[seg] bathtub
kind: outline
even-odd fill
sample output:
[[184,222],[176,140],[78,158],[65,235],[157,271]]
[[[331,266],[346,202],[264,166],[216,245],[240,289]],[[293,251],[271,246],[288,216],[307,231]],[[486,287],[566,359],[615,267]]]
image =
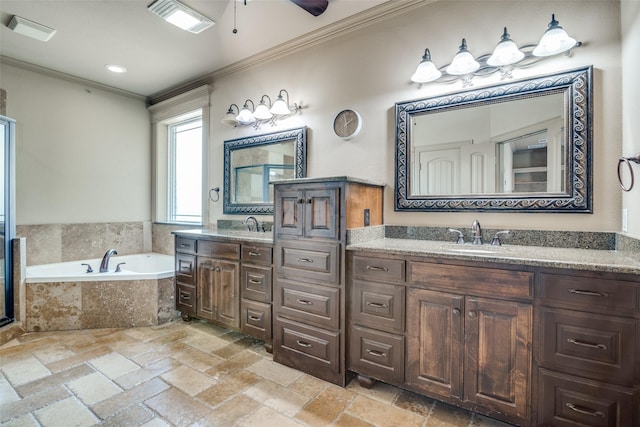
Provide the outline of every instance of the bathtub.
[[[149,253],[133,255],[112,256],[109,265],[109,272],[99,273],[100,259],[96,259],[31,266],[26,268],[25,287],[26,314],[25,323],[26,331],[43,331],[106,328],[121,328],[158,325],[178,318],[178,313],[175,309],[174,256],[160,254]],[[120,266],[122,271],[114,272],[118,263],[126,263]],[[89,264],[94,271],[87,274],[87,266],[81,264]]]

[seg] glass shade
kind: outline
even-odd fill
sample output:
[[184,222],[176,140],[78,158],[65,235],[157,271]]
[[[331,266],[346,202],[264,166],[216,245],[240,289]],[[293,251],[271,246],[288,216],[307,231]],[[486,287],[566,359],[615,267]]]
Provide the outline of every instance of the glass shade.
[[520,51],[516,44],[511,40],[506,27],[500,41],[487,61],[488,65],[496,67],[510,65],[518,62],[524,58],[524,53]]
[[236,118],[237,120],[240,124],[250,124],[255,122],[256,120],[252,113],[248,107],[246,103]]
[[412,81],[418,83],[423,83],[430,82],[436,80],[441,77],[442,73],[437,69],[435,65],[431,60],[429,49],[426,49],[424,55],[415,72],[411,78]]
[[273,115],[287,115],[291,114],[291,112],[287,104],[284,100],[282,96],[283,95],[279,95],[277,99],[274,103],[270,111]]
[[539,57],[552,56],[567,51],[576,45],[577,41],[569,36],[563,28],[559,26],[559,22],[555,20],[555,15],[552,15],[552,20],[537,46],[533,50],[532,54]]
[[234,106],[238,112],[238,108],[236,104],[231,104],[227,112],[223,117],[220,123],[236,127],[239,123],[239,122],[236,117],[236,115],[233,109]]
[[273,115],[269,110],[267,106],[262,102],[256,107],[256,109],[253,114],[253,117],[258,120],[267,120],[272,119]]
[[458,52],[451,63],[446,69],[447,73],[453,75],[464,75],[472,73],[479,69],[480,65],[474,58],[472,54],[467,50],[466,40],[462,38],[462,43],[460,47]]

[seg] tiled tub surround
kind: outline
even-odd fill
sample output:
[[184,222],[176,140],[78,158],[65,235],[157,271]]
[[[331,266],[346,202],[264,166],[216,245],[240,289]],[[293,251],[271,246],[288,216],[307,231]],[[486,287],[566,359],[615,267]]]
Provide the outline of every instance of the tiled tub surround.
[[[157,325],[176,319],[174,288],[174,268],[173,257],[167,255],[151,254],[137,255],[111,258],[110,273],[98,273],[99,259],[40,266],[27,267],[26,287],[26,314],[24,323],[26,331],[42,331],[143,326]],[[130,271],[124,264],[122,273],[114,273],[115,265],[119,262],[128,262]],[[86,273],[82,262],[92,265],[94,273]]]
[[147,221],[134,222],[101,223],[67,224],[19,225],[16,228],[16,236],[26,238],[26,265],[37,265],[102,257],[109,248],[116,248],[120,255],[144,253],[151,251],[151,222]]

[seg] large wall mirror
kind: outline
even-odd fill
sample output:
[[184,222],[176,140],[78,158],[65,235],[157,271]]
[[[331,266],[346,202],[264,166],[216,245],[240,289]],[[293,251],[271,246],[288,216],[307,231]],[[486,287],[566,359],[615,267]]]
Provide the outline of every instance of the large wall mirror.
[[541,212],[592,212],[591,176],[591,153],[592,125],[591,86],[592,67],[448,95],[396,103],[396,152],[395,209],[399,211],[483,211],[487,210]]
[[224,141],[224,177],[223,210],[225,214],[273,214],[273,187],[270,182],[283,179],[306,177],[306,127],[294,129],[267,134]]

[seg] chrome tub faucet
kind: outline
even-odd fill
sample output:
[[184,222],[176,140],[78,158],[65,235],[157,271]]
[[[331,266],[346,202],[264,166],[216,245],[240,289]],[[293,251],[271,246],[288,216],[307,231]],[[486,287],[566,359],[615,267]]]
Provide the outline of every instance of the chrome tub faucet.
[[116,250],[117,249],[109,249],[105,254],[102,259],[100,266],[99,272],[101,273],[108,272],[108,266],[110,258],[112,255],[116,255],[118,254]]

